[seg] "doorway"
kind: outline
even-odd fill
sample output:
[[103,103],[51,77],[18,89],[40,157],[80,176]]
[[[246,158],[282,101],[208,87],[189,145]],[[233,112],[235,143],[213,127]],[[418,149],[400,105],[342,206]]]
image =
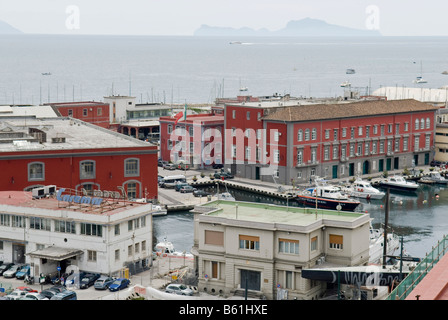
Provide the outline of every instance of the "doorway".
[[251,290],[260,291],[261,287],[261,272],[241,269],[241,288],[246,289],[246,285],[248,290]]

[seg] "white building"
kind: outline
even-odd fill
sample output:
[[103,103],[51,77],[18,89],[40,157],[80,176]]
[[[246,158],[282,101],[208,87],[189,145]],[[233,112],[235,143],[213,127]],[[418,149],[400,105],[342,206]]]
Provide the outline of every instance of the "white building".
[[32,267],[32,275],[37,276],[41,273],[56,273],[59,266],[63,273],[67,267],[72,266],[84,271],[118,276],[122,270],[127,267],[131,270],[141,270],[149,265],[152,253],[152,205],[125,201],[118,197],[118,193],[96,193],[94,198],[72,193],[62,188],[54,195],[47,195],[41,198],[33,198],[32,192],[14,191],[0,191],[0,260],[17,263],[29,263]]

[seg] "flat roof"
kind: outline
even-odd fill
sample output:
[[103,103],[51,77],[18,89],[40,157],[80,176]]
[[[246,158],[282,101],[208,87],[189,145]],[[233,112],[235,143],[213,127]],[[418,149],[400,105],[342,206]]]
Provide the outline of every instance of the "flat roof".
[[203,217],[212,217],[224,220],[235,220],[253,223],[262,223],[280,225],[286,225],[302,227],[310,227],[319,224],[331,224],[349,228],[355,227],[361,225],[370,221],[370,216],[364,213],[317,209],[313,208],[305,208],[281,206],[272,204],[232,201],[217,200],[195,207],[195,212],[203,212]]
[[[136,139],[77,119],[65,117],[47,118],[23,117],[2,117],[0,124],[0,138],[4,139],[3,143],[0,143],[0,152],[31,151],[73,150],[82,149],[92,149],[94,150],[111,148],[152,147],[157,148],[153,144]],[[46,141],[39,142],[28,132],[31,128],[36,129],[45,134]],[[23,138],[10,138],[10,133],[21,133]]]

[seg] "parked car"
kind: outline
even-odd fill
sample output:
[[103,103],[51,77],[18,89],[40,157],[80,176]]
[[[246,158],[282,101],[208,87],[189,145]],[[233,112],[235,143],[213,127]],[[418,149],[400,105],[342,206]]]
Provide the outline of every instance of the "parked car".
[[194,190],[198,190],[197,189],[189,185],[188,185],[181,187],[180,192],[183,193],[190,193],[196,191]]
[[94,288],[97,290],[103,290],[108,289],[110,285],[114,282],[115,279],[111,277],[105,276],[101,276],[100,278],[96,280],[94,284]]
[[87,274],[84,272],[80,272],[78,273],[73,273],[69,275],[65,281],[65,286],[67,287],[76,285],[79,286],[81,285],[81,281],[84,277]]
[[4,275],[2,274],[10,268],[10,267],[14,265],[14,263],[5,263],[1,265],[0,268],[0,275]]
[[179,163],[177,166],[177,169],[183,170],[187,170],[191,167],[189,166],[191,165],[183,163]]
[[34,292],[30,292],[32,293],[28,293],[22,298],[19,299],[21,300],[49,300],[49,298],[44,295],[40,293]]
[[3,273],[3,277],[6,278],[14,278],[16,274],[22,267],[22,265],[18,264],[14,264],[7,270]]
[[80,287],[81,289],[85,289],[90,287],[90,286],[94,285],[95,281],[100,278],[101,275],[99,274],[86,274],[81,280]]
[[46,289],[40,292],[40,294],[44,296],[50,300],[53,296],[61,292],[59,291],[54,289],[48,288],[50,289]]
[[109,290],[112,291],[118,291],[123,289],[127,287],[129,287],[128,286],[130,282],[128,279],[124,278],[120,278],[115,280],[114,281],[111,285],[110,283]]
[[20,286],[15,289],[17,290],[24,291],[28,293],[38,293],[38,291],[29,287],[24,286]]
[[215,172],[214,174],[214,178],[217,179],[231,179],[235,177],[229,173],[225,172]]
[[166,287],[165,292],[170,293],[175,293],[173,294],[192,296],[193,294],[193,290],[192,290],[183,284],[170,284]]
[[159,159],[158,162],[158,166],[163,168],[164,166],[168,164],[168,161],[163,160]]
[[18,300],[26,295],[27,293],[26,291],[16,290],[13,291],[6,296],[11,300]]
[[204,190],[200,189],[197,190],[193,191],[193,195],[196,197],[205,197],[209,195],[212,195]]
[[30,275],[30,269],[31,271],[30,265],[26,264],[27,265],[23,265],[21,269],[16,273],[15,277],[20,280],[20,279],[24,279],[27,275]]
[[67,290],[65,286],[61,285],[55,285],[50,288],[48,289],[51,290],[52,290],[58,293],[62,292]]
[[430,166],[432,167],[436,167],[443,166],[447,164],[447,162],[435,160],[433,160],[430,162]]
[[163,169],[168,170],[173,170],[177,169],[177,165],[170,163],[169,163],[165,165],[164,164]]
[[184,186],[186,186],[190,185],[186,182],[180,182],[176,183],[174,187],[175,191],[180,191],[180,189]]
[[52,297],[51,298],[50,300],[77,300],[77,296],[76,292],[70,290],[66,290],[66,291],[58,293]]

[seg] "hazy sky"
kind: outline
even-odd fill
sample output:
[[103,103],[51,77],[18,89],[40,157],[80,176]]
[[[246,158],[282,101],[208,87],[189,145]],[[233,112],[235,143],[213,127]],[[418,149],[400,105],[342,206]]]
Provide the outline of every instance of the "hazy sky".
[[377,29],[385,36],[448,36],[448,1],[436,0],[367,0],[218,0],[60,0],[0,0],[0,19],[27,33],[74,34],[123,34],[146,35],[190,35],[203,24],[214,26],[225,26],[237,28],[248,27],[255,29],[266,28],[272,31],[283,28],[288,21],[302,19],[307,17],[324,20],[329,23],[360,29]]

